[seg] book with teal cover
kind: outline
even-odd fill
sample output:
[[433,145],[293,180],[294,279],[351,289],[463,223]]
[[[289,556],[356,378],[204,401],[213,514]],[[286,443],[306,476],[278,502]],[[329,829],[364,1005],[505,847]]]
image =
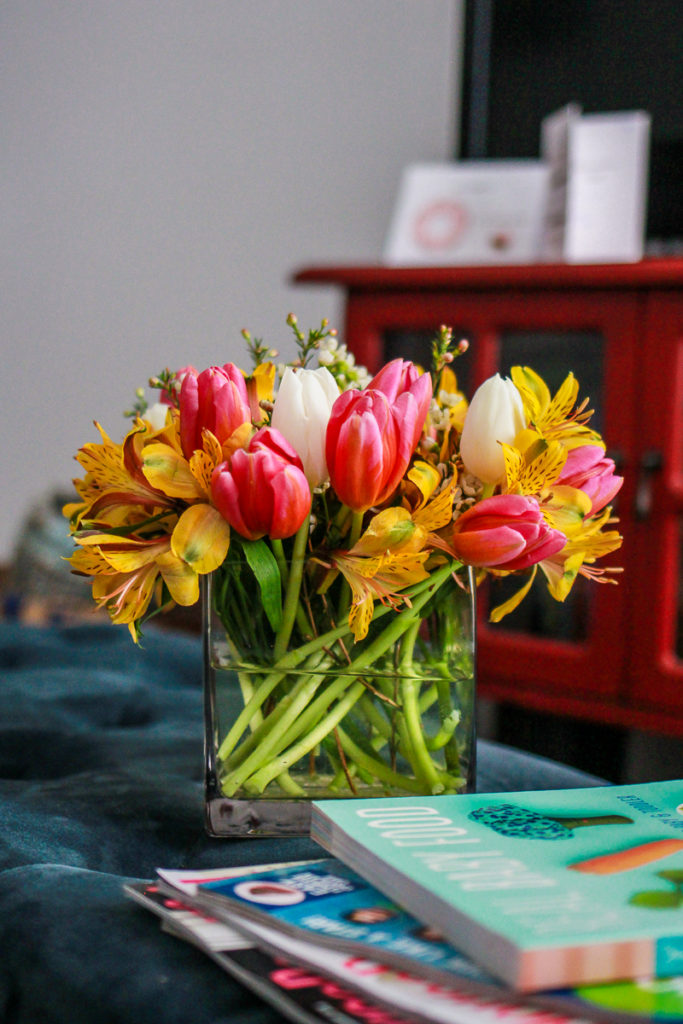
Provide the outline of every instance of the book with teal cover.
[[643,784],[554,791],[405,798],[321,801],[313,805],[311,836],[325,848],[418,918],[439,930],[457,948],[519,992],[651,976],[667,977],[683,973],[683,780]]

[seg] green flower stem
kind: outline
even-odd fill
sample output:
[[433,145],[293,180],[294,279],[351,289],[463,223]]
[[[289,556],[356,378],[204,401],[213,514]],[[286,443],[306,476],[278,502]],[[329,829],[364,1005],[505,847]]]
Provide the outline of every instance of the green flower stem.
[[[412,607],[396,615],[385,630],[376,637],[351,663],[346,672],[342,672],[304,712],[296,721],[287,735],[280,737],[281,749],[286,748],[296,736],[308,729],[322,712],[349,686],[349,675],[355,675],[380,657],[395,644],[402,635],[409,630],[416,636],[421,621],[417,613],[431,596],[430,591],[425,591],[413,602]],[[432,590],[441,584],[434,584]]]
[[[249,778],[248,789],[261,792],[272,779],[318,744],[340,722],[339,709],[343,709],[341,717],[353,706],[365,690],[364,684],[359,681],[352,685],[345,696],[310,733],[271,762],[264,764],[278,749],[282,750],[283,737],[290,741],[295,734],[299,735],[313,718],[312,714],[300,714],[306,706],[302,691],[280,720],[276,736],[271,732],[238,769],[224,779],[224,792],[230,797]],[[413,599],[411,607],[396,615],[385,629],[354,659],[348,670],[355,672],[365,668],[393,647],[403,633],[417,621],[419,626],[419,612],[453,570],[448,564],[434,571],[423,590]],[[321,696],[328,703],[349,686],[348,671],[332,682]],[[322,706],[322,700],[316,703],[316,714]],[[319,684],[309,688],[311,697]],[[284,730],[297,724],[288,735]],[[250,780],[249,775],[254,768],[258,769]],[[438,778],[433,783],[438,786]]]
[[277,663],[285,653],[290,639],[296,616],[303,574],[304,558],[309,535],[310,512],[296,533],[291,559],[289,577],[287,583],[281,624],[276,637],[273,652],[273,660]]
[[278,566],[283,587],[286,588],[289,577],[289,568],[281,539],[271,539],[270,542],[272,550]]
[[305,790],[292,779],[288,772],[283,772],[278,776],[276,781],[283,791],[292,797],[296,798],[305,797]]
[[[288,769],[317,745],[335,728],[357,701],[364,690],[363,684],[357,681],[336,705],[317,725],[312,731],[270,763],[264,765],[245,782],[245,789],[250,792],[262,793],[268,784],[283,771]],[[231,791],[226,795],[232,795],[243,779],[233,789],[231,781]]]
[[[269,729],[263,739],[238,768],[226,775],[223,780],[223,790],[226,796],[231,796],[253,772],[258,771],[266,760],[275,756],[283,744],[283,737],[287,736],[291,727],[302,715],[324,678],[324,672],[308,678],[296,696],[289,704],[277,723],[277,729]],[[283,769],[279,769],[276,774]]]
[[[236,672],[242,696],[243,704],[247,704],[253,696],[253,680],[248,677],[247,673],[238,670]],[[250,729],[254,730],[263,721],[261,710],[254,714],[249,724]],[[235,645],[230,636],[226,630],[226,641],[233,657],[237,660],[239,659],[239,654]]]
[[[371,739],[370,744],[374,750],[378,752],[389,743],[396,732],[374,704],[367,692],[358,703],[358,708],[365,716],[375,733]],[[343,768],[338,770],[329,785],[330,790],[335,790],[341,787],[347,781],[345,772]],[[346,765],[348,773],[353,777],[357,772],[357,767],[355,763],[351,763]],[[393,713],[397,715],[401,713],[395,708]]]
[[408,748],[412,753],[410,760],[416,776],[422,779],[429,791],[435,794],[443,790],[443,785],[438,779],[437,768],[428,751],[418,702],[419,692],[419,681],[412,672],[413,653],[420,625],[419,619],[405,633],[398,669],[401,678],[400,687],[403,710],[403,720],[405,727],[405,738]]
[[[280,682],[310,656],[321,653],[326,648],[331,648],[338,640],[348,636],[351,632],[348,621],[304,644],[284,655],[262,682],[244,708],[222,742],[217,755],[221,760],[225,760],[234,748],[247,727],[252,716],[260,711],[263,704]],[[413,601],[431,586],[432,581],[432,577],[413,586],[404,593]],[[374,621],[392,612],[390,607],[383,605],[375,609]],[[439,579],[438,586],[442,583],[445,576]]]
[[[449,679],[439,679],[437,685],[439,713],[443,724],[456,714],[458,718],[455,724],[457,725],[460,719],[460,712],[453,708],[451,692],[451,683]],[[446,766],[449,772],[461,773],[460,753],[454,730],[450,738],[444,746],[444,755]]]
[[437,769],[427,749],[418,705],[416,683],[414,677],[403,677],[400,685],[404,716],[407,743],[412,754],[410,760],[416,775],[423,780],[429,792],[436,794],[443,791],[443,785],[438,778]]
[[[281,672],[273,672],[264,679],[240,713],[237,719],[223,740],[217,754],[218,758],[225,763],[255,716],[260,716],[263,704],[277,686],[287,675],[290,670],[297,667],[298,659],[291,658],[293,664]],[[291,690],[263,722],[267,732],[271,728],[271,724],[276,725],[281,715],[286,709],[291,701],[310,678],[310,673],[315,671],[326,658],[325,651],[319,650],[310,655],[310,664],[306,665],[306,671]],[[254,746],[257,739],[257,729],[239,748],[238,755],[250,744]],[[279,665],[284,665],[285,659]],[[263,738],[259,734],[258,739]],[[304,649],[300,648],[299,653]]]
[[[271,539],[270,543],[278,566],[283,587],[287,588],[289,577],[289,566],[284,551],[283,545],[281,539]],[[298,600],[296,610],[296,623],[300,633],[304,637],[313,635],[313,630],[300,600]]]
[[441,728],[433,736],[425,738],[426,747],[430,751],[440,750],[450,741],[454,733],[456,727],[460,719],[460,713],[454,710],[447,718],[442,721]]
[[422,784],[418,781],[396,772],[379,760],[371,757],[348,736],[341,727],[337,727],[344,752],[351,757],[358,766],[363,768],[374,777],[391,789],[400,789],[415,793],[420,793],[424,792]]
[[[338,605],[338,621],[343,620],[348,614],[351,597],[351,590],[349,582],[342,576]],[[351,550],[358,540],[361,534],[364,512],[352,512],[351,523],[348,542],[348,550]]]

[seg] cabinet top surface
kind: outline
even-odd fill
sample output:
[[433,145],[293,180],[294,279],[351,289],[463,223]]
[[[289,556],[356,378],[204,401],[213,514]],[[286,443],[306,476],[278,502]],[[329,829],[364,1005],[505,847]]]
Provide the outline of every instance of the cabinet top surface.
[[653,259],[634,263],[612,264],[552,264],[431,267],[395,267],[379,264],[351,265],[316,265],[300,269],[293,276],[294,282],[302,284],[334,284],[354,292],[388,290],[432,290],[459,288],[487,290],[575,288],[669,289],[683,287],[683,259]]

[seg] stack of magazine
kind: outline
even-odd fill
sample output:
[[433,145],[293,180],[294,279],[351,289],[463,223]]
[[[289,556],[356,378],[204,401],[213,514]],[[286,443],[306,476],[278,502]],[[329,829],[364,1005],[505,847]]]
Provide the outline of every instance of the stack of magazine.
[[541,1024],[593,1020],[683,1020],[683,781],[627,786],[506,794],[324,801],[313,805],[312,834],[327,854],[316,860],[196,872],[159,869],[155,881],[126,886],[127,894],[162,917],[164,929],[194,944],[292,1020],[306,1022],[395,1024],[404,1020],[444,1024],[491,1024],[505,1020]]

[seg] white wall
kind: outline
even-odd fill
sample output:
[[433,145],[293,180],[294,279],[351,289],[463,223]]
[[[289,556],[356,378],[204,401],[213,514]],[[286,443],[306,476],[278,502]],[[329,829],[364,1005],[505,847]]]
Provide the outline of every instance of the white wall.
[[292,288],[287,281],[296,267],[315,262],[372,262],[379,258],[401,168],[409,161],[450,158],[455,146],[461,0],[5,0],[0,9],[0,109],[3,155],[0,164],[0,314],[3,366],[0,411],[3,468],[0,510],[0,562],[8,559],[26,507],[53,487],[66,487],[80,469],[71,458],[81,444],[96,437],[92,422],[96,417],[117,440],[125,430],[121,413],[151,372],[191,362],[199,367],[232,359],[246,365],[239,330],[245,326],[291,355],[284,318],[293,309],[304,326],[341,315],[340,297],[334,289]]

